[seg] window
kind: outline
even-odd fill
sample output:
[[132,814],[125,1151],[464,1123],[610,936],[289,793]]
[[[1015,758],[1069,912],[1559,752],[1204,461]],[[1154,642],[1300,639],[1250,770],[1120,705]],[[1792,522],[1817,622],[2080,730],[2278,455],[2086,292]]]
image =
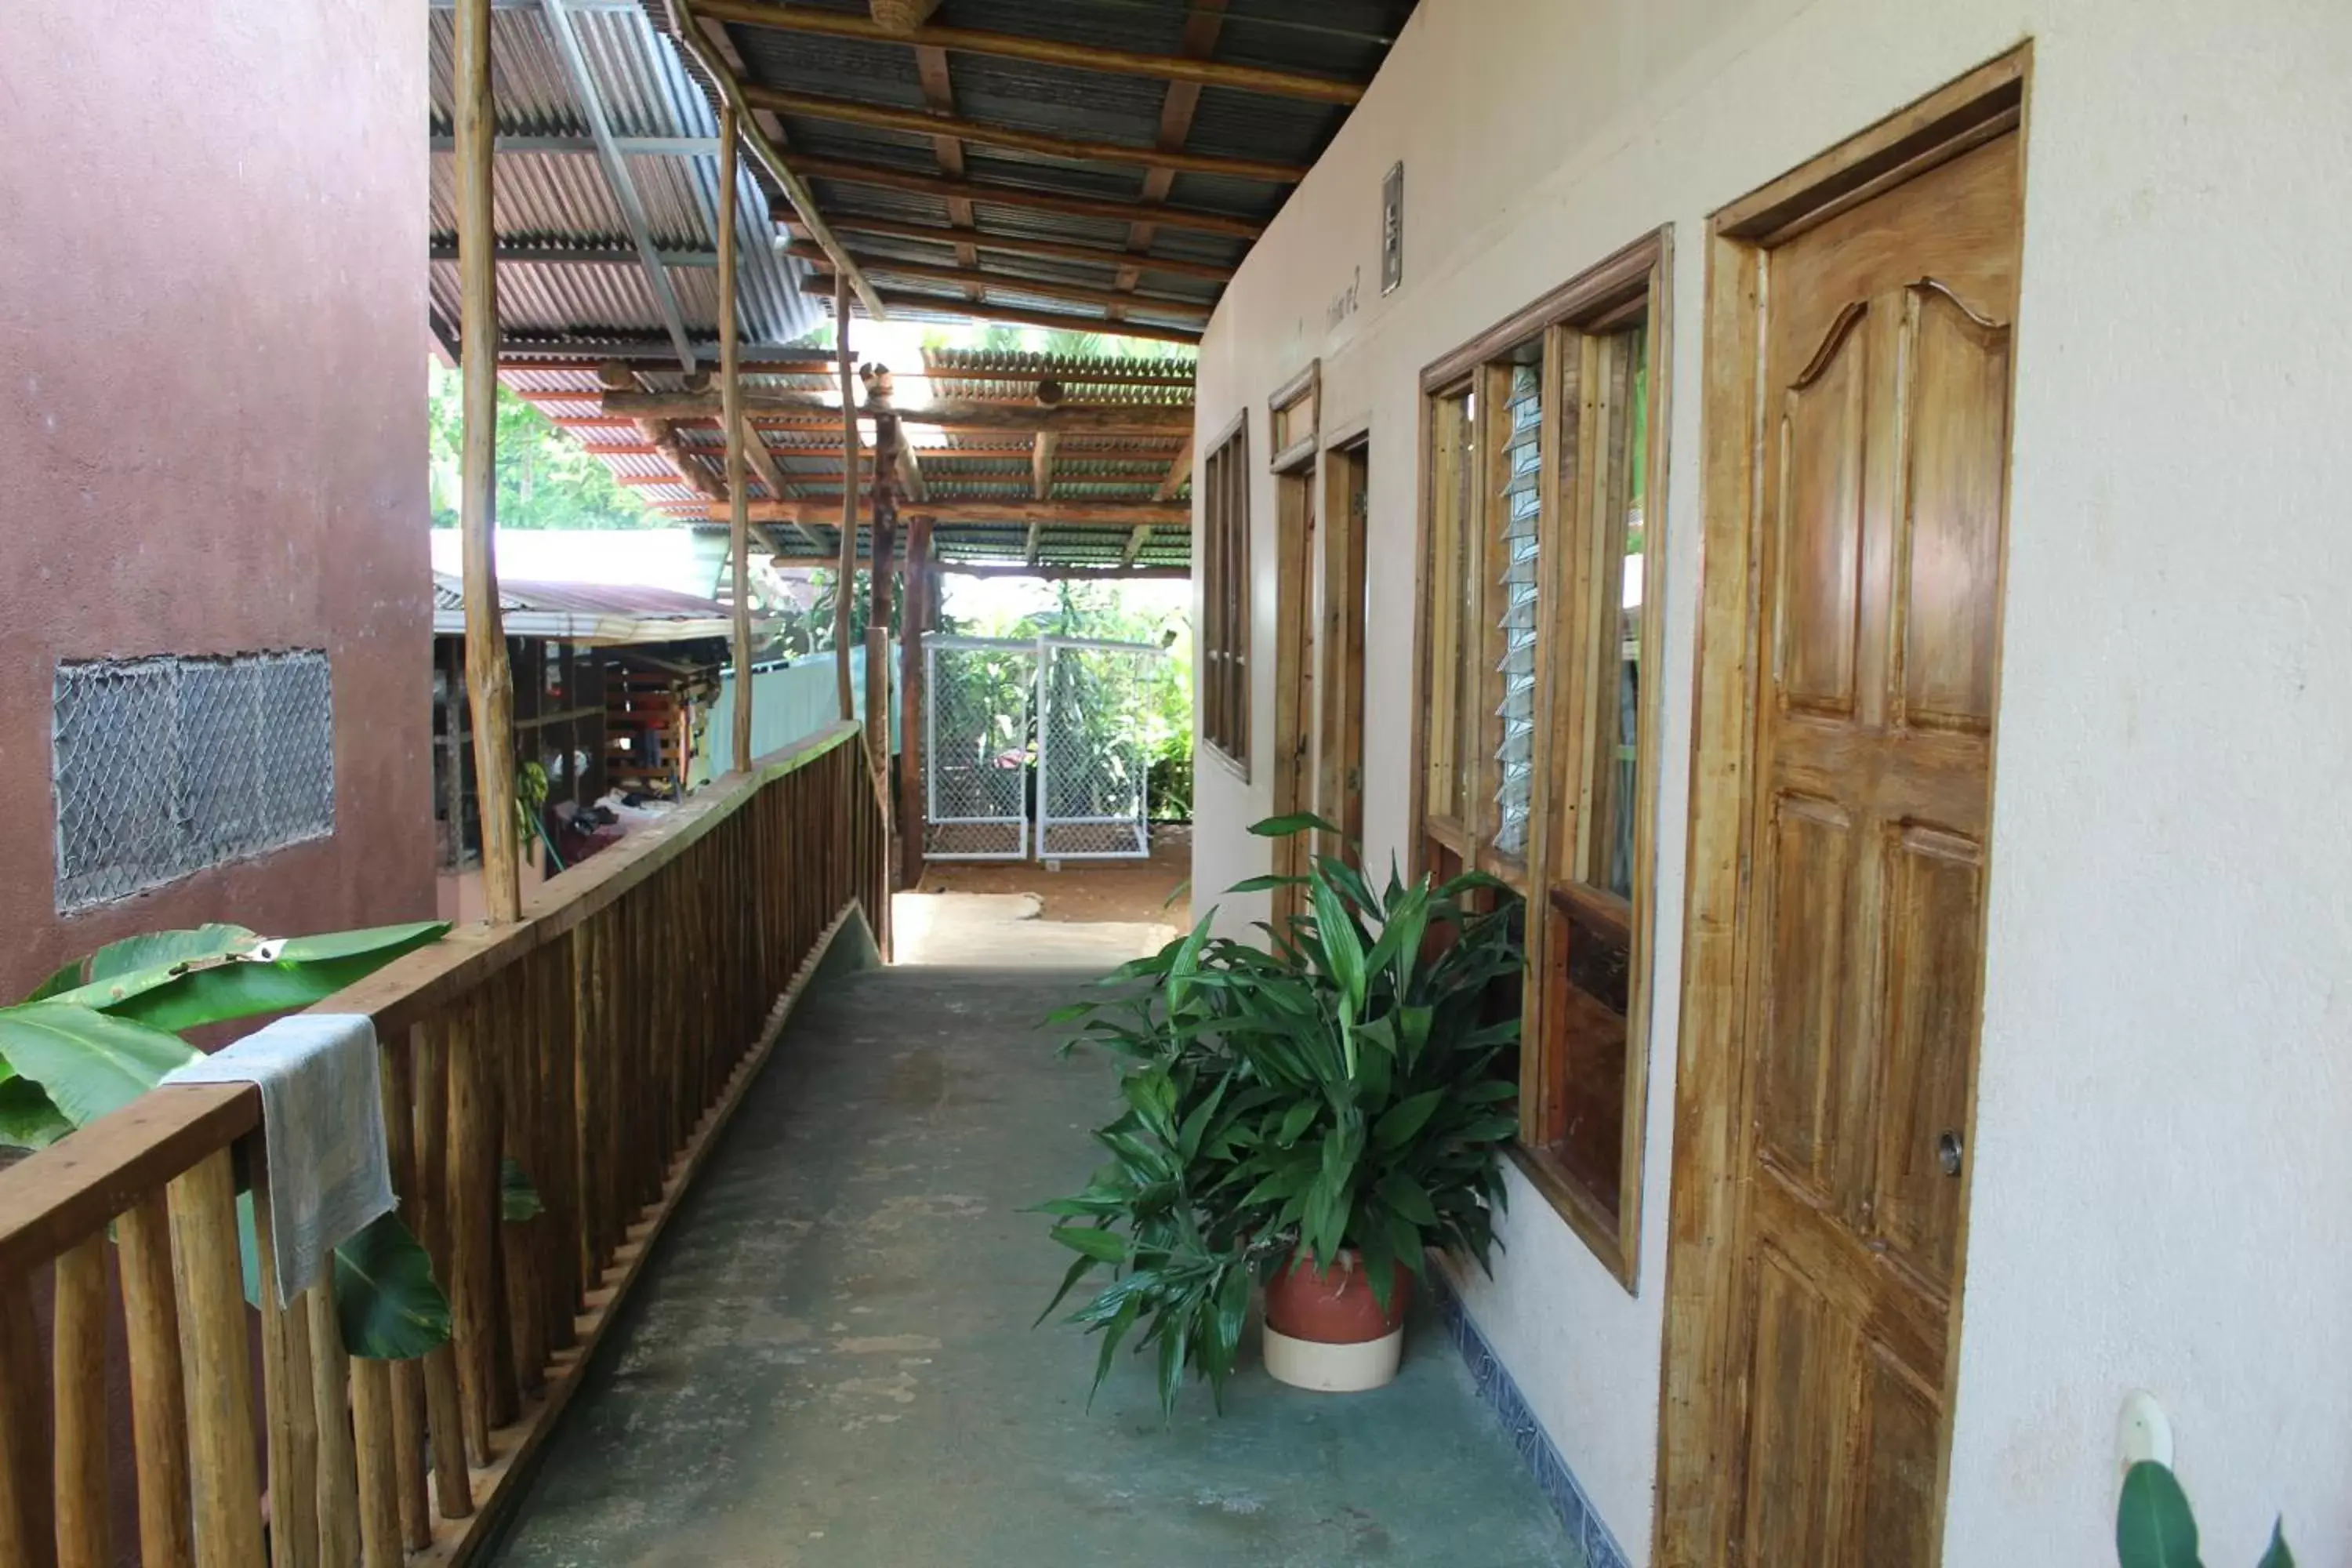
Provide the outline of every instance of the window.
[[1423,373],[1426,474],[1420,680],[1423,713],[1417,845],[1423,868],[1442,877],[1473,868],[1498,878],[1526,898],[1530,970],[1524,993],[1519,1163],[1630,1289],[1635,1278],[1646,1039],[1656,620],[1643,569],[1655,543],[1653,342],[1661,330],[1665,247],[1663,234],[1616,256]]
[[162,658],[58,664],[53,688],[58,911],[68,913],[169,883],[199,869],[332,834],[334,827],[333,729],[330,662],[322,651],[300,650],[217,658]]
[[1202,741],[1237,766],[1246,779],[1249,766],[1249,551],[1247,430],[1245,417],[1205,459],[1203,478],[1201,571],[1203,593],[1199,708]]

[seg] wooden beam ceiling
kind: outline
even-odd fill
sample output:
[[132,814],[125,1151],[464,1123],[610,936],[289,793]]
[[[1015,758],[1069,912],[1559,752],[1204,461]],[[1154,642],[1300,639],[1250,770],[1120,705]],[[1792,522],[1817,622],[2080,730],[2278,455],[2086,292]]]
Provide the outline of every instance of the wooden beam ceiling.
[[[1205,302],[1154,295],[1121,294],[1103,289],[958,267],[946,267],[866,253],[854,253],[860,267],[871,275],[954,282],[975,288],[993,288],[1046,299],[1108,306],[1129,304],[1161,313],[1206,320],[1213,308]],[[784,252],[824,271],[832,270],[832,258],[814,247],[793,245]]]
[[1104,247],[986,233],[962,233],[959,229],[841,213],[832,220],[836,232],[957,246],[960,257],[963,250],[992,251],[1191,278],[1220,283],[1231,280],[1235,269],[1232,267],[1181,258],[1153,257],[1139,258]]
[[[1163,149],[1181,148],[1189,139],[1202,88],[1192,80],[1172,81],[1164,96],[1157,144]],[[1214,50],[1222,27],[1226,0],[1199,0],[1196,7],[1188,15],[1180,44],[1187,58],[1205,60]],[[1141,199],[1148,207],[1163,207],[1173,185],[1173,171],[1157,165],[1147,172],[1141,186]],[[1131,223],[1126,247],[1130,253],[1147,253],[1156,242],[1157,223],[1147,216]],[[1124,293],[1135,293],[1139,284],[1141,267],[1123,266],[1116,276],[1115,288]]]
[[902,310],[940,310],[975,320],[1039,327],[1050,330],[1117,334],[1125,337],[1197,347],[1201,341],[1200,332],[1063,312],[1034,310],[987,303],[971,303],[950,297],[886,290],[880,295],[887,306]]
[[1079,163],[1116,164],[1293,185],[1305,177],[1306,165],[1063,136],[941,114],[751,85],[742,89],[744,100],[755,107],[807,119],[930,136],[952,136],[964,142],[1014,150]]
[[[903,425],[964,430],[1045,431],[1080,436],[1127,435],[1183,436],[1192,430],[1193,409],[1182,405],[1068,405],[1047,406],[950,398],[916,408],[893,410]],[[601,395],[604,415],[646,421],[719,417],[719,394],[709,390],[684,392],[606,392]],[[757,423],[761,414],[794,414],[839,419],[839,405],[815,394],[746,393],[740,401],[746,416]]]
[[1107,73],[1138,76],[1347,106],[1359,102],[1365,89],[1360,83],[1291,71],[1061,42],[1056,40],[956,27],[922,26],[907,32],[893,31],[853,15],[747,0],[699,0],[695,8],[706,16],[747,26],[846,38],[901,43]]
[[[1141,525],[1181,527],[1189,524],[1190,506],[1141,502],[1056,500],[1045,503],[1016,496],[1006,500],[938,500],[909,507],[942,524],[994,524],[1009,528],[1046,523],[1057,528],[1090,528],[1124,531]],[[818,493],[786,501],[751,501],[751,515],[755,521],[793,522],[804,518],[816,521],[838,520],[839,496]],[[702,513],[715,521],[726,521],[730,510],[724,503],[703,502]]]
[[1000,184],[950,179],[898,167],[830,157],[800,156],[793,164],[806,177],[899,190],[947,199],[967,198],[974,202],[1128,223],[1148,215],[1158,226],[1255,241],[1263,232],[1263,224],[1233,215],[1171,207],[1147,207],[1139,202],[1066,195]]

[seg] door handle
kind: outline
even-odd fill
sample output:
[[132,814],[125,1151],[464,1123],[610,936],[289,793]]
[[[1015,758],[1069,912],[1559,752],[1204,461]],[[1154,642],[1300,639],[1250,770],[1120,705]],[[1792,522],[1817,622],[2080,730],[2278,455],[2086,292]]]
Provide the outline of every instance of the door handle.
[[1947,1130],[1938,1136],[1937,1146],[1937,1163],[1944,1174],[1949,1177],[1959,1177],[1963,1169],[1963,1142],[1960,1135],[1957,1131]]

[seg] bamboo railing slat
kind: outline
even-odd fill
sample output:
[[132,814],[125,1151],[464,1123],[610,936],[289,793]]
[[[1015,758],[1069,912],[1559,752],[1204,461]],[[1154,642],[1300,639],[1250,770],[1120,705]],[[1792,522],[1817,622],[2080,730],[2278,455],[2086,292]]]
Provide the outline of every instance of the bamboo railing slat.
[[[330,1264],[284,1310],[266,1283],[258,1326],[266,1478],[257,1460],[248,1315],[238,1279],[236,1173],[242,1161],[263,1178],[258,1093],[245,1084],[161,1089],[0,1174],[0,1565],[109,1566],[120,1479],[136,1481],[141,1559],[147,1568],[255,1568],[268,1545],[271,1568],[457,1568],[481,1551],[651,1252],[835,936],[884,896],[887,829],[855,725],[842,724],[715,786],[667,819],[542,888],[517,924],[455,932],[320,1005],[376,1021],[394,1189],[452,1303],[453,1341],[415,1363],[353,1359],[344,1352]],[[118,1278],[128,1352],[129,1464],[110,1456],[106,1354]],[[34,1327],[29,1293],[37,1270],[56,1264],[56,1331],[46,1350]],[[539,1194],[535,1217],[504,1220],[501,1165],[511,1158]],[[265,1189],[255,1203],[263,1279],[276,1276]]]

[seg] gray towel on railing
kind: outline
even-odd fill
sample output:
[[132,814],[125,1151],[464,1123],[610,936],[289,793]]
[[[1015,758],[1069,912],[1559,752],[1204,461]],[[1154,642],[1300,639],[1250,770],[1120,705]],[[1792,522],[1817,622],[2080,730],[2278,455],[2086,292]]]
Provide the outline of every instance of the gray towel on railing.
[[390,1180],[376,1035],[367,1016],[301,1015],[278,1020],[218,1052],[171,1072],[165,1083],[252,1082],[260,1088],[278,1302],[285,1307],[312,1283],[333,1249],[396,1205]]

